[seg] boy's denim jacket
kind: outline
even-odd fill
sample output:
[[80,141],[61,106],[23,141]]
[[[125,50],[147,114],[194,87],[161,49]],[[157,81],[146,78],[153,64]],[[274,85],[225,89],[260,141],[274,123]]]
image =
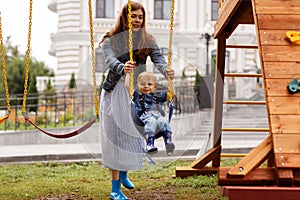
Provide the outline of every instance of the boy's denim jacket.
[[[104,53],[105,62],[108,67],[109,71],[102,85],[103,89],[109,92],[112,91],[117,83],[124,74],[123,69],[125,63],[130,60],[128,52],[117,53],[112,49],[111,40],[110,38],[106,38],[103,43],[102,45],[103,55]],[[149,55],[156,68],[164,75],[165,75],[165,70],[168,66],[166,62],[164,57],[162,55],[160,49],[154,41],[151,48],[151,51]],[[145,59],[139,59],[135,60],[136,62],[136,66],[134,70],[134,80],[136,80],[137,76],[142,72],[146,70],[146,63],[147,57],[143,58]],[[124,50],[126,49],[125,47]],[[116,55],[119,54],[121,55]]]

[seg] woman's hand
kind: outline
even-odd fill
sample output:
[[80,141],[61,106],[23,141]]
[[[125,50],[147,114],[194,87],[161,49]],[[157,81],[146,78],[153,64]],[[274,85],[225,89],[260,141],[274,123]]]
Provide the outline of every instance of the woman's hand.
[[173,79],[175,74],[175,73],[174,69],[170,69],[168,67],[165,71],[165,75],[171,79]]
[[135,66],[136,62],[134,61],[127,61],[124,65],[123,70],[125,74],[128,73],[132,72]]

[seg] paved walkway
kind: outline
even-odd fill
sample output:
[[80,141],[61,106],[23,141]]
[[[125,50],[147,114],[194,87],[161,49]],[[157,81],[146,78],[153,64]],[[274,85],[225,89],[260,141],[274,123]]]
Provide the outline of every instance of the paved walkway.
[[[79,135],[74,139],[64,141],[52,138],[46,142],[45,139],[41,140],[32,137],[33,139],[39,141],[34,144],[29,142],[22,144],[13,144],[12,140],[22,140],[25,136],[20,137],[17,133],[12,138],[9,145],[0,145],[0,163],[23,162],[62,161],[97,160],[101,160],[100,144],[98,136],[99,125],[96,125],[86,132]],[[173,139],[176,146],[176,152],[171,156],[167,156],[164,149],[163,139],[157,139],[156,145],[159,149],[158,153],[151,158],[156,159],[170,159],[189,158],[194,159],[196,155],[200,150],[204,152],[212,146],[212,139],[208,137],[212,127],[212,110],[205,110],[196,113],[173,118],[171,126],[175,133]],[[247,152],[254,147],[256,147],[266,136],[266,134],[253,133],[246,135],[244,134],[228,133],[223,135],[222,140],[222,146],[223,152],[237,151],[242,152]],[[31,133],[31,134],[40,136],[41,132]],[[244,124],[243,120],[237,120]],[[245,119],[249,122],[249,118]],[[234,122],[233,118],[230,122]],[[232,115],[238,118],[239,116]]]

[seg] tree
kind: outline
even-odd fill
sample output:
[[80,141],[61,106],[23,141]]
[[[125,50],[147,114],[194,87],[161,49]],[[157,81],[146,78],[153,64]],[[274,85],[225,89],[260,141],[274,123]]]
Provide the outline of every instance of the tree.
[[71,75],[71,78],[69,84],[69,89],[77,88],[76,87],[76,83],[74,71]]
[[181,79],[184,80],[186,77],[185,70],[183,70],[182,73]]
[[198,104],[199,105],[199,109],[201,109],[201,92],[200,81],[201,77],[198,71],[199,70],[196,70],[195,79],[194,86],[194,90]]
[[50,78],[47,83],[46,88],[44,91],[45,92],[49,92],[47,93],[51,92],[53,92],[51,93],[55,92],[55,90],[52,85]]
[[[6,64],[7,78],[9,90],[10,95],[13,96],[13,94],[20,94],[24,92],[25,73],[26,59],[25,54],[21,54],[17,46],[13,46],[10,41],[10,37],[7,37],[5,44],[5,58]],[[36,76],[54,76],[54,72],[50,69],[46,67],[44,63],[36,60],[35,58],[31,58],[30,63],[29,69],[28,86],[28,92],[35,92],[34,89],[36,82]],[[4,87],[0,87],[0,94],[5,94]],[[3,74],[1,70],[0,76],[0,80],[3,80]],[[2,63],[0,63],[1,69],[2,67]],[[29,90],[33,89],[33,91]]]
[[51,82],[50,78],[47,83],[46,89],[44,90],[45,94],[46,102],[49,104],[51,104],[55,102],[55,90],[52,85]]

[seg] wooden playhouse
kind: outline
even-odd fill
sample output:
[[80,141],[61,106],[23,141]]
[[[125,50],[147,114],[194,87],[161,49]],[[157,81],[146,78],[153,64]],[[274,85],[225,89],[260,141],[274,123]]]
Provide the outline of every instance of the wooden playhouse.
[[[300,199],[300,99],[300,84],[296,84],[300,77],[300,0],[219,0],[219,15],[215,26],[214,37],[217,41],[217,58],[215,82],[214,99],[213,147],[208,152],[185,167],[175,167],[175,177],[184,177],[192,175],[206,175],[218,173],[219,185],[224,186],[223,192],[231,199],[286,199],[287,195],[291,199]],[[245,129],[233,128],[228,131],[267,131],[270,135],[248,154],[234,167],[220,167],[221,143],[222,132],[229,130],[222,127],[224,78],[228,76],[247,77],[262,77],[266,102],[232,102],[230,103],[259,104],[265,104],[268,114],[269,128],[261,128]],[[225,53],[227,48],[258,48],[260,56],[262,74],[225,74]],[[249,45],[231,45],[226,43],[239,24],[254,24],[256,28],[257,46]],[[293,92],[288,89],[294,79]],[[287,38],[288,31],[293,38]],[[213,163],[211,167],[206,166],[209,162]],[[266,166],[262,167],[261,164],[267,162]],[[257,194],[255,198],[250,194]]]

